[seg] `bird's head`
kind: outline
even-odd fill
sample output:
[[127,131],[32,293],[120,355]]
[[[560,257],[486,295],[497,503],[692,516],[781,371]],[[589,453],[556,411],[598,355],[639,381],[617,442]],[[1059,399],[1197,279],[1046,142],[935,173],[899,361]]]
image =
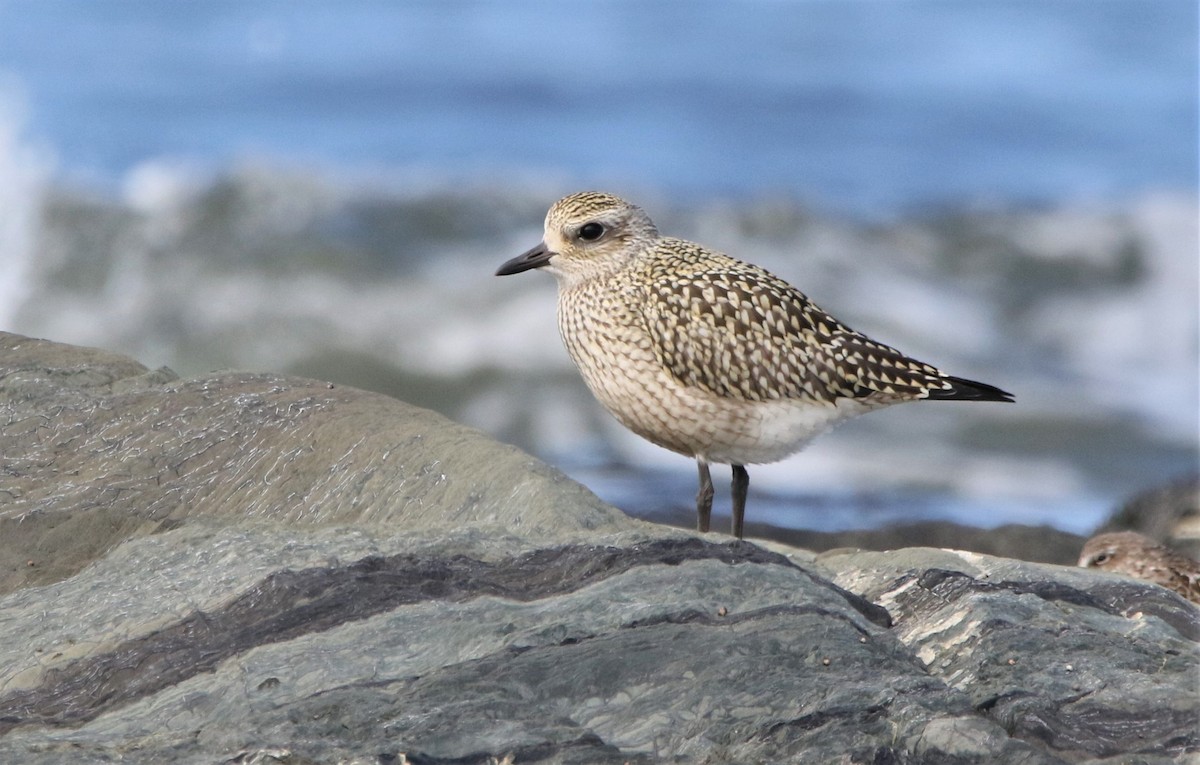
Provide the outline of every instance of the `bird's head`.
[[654,224],[642,209],[614,195],[600,192],[582,192],[567,196],[555,203],[547,213],[543,240],[539,245],[501,265],[496,275],[509,275],[536,268],[543,268],[554,275],[566,286],[621,269],[629,264],[658,234]]
[[1131,555],[1136,556],[1144,553],[1154,546],[1154,542],[1139,534],[1128,532],[1111,532],[1098,535],[1088,540],[1081,551],[1078,566],[1106,569],[1119,569],[1126,564]]

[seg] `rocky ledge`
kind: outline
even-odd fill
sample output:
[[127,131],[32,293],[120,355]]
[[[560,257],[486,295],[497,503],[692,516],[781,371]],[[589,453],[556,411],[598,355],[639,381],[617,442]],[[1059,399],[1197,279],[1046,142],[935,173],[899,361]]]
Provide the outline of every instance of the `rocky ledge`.
[[822,554],[701,535],[632,520],[534,458],[431,413],[385,397],[306,379],[232,372],[185,380],[114,354],[0,333],[0,762],[250,763],[952,763],[1181,762],[1200,750],[1199,609],[1166,589],[1103,573],[930,548]]

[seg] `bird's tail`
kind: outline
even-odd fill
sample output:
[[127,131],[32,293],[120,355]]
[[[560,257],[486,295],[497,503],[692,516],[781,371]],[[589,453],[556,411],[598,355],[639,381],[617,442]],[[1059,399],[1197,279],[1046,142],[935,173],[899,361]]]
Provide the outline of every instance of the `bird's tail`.
[[930,400],[957,400],[1011,402],[1015,401],[1014,395],[988,384],[952,376],[948,376],[940,380],[945,387],[930,389],[926,398]]

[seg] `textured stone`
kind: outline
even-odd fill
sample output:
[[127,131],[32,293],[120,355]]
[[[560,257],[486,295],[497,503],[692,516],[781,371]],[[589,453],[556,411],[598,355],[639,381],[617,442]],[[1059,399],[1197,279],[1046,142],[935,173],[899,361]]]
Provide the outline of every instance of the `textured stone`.
[[122,356],[0,333],[0,452],[3,456],[0,490],[0,593],[26,583],[44,583],[70,574],[128,536],[162,531],[190,518],[232,516],[287,523],[376,523],[412,529],[451,527],[457,524],[498,524],[533,535],[558,534],[571,527],[594,529],[637,525],[558,472],[513,447],[499,444],[433,413],[378,395],[310,380],[267,374],[231,372],[182,381],[164,369],[156,373]]
[[0,762],[251,763],[626,763],[949,763],[1182,762],[1196,752],[1198,610],[1168,590],[1101,573],[939,550],[810,555],[632,521],[540,462],[435,415],[381,396],[275,375],[224,373],[185,381],[106,353],[0,334],[0,549],[5,588],[0,597]]

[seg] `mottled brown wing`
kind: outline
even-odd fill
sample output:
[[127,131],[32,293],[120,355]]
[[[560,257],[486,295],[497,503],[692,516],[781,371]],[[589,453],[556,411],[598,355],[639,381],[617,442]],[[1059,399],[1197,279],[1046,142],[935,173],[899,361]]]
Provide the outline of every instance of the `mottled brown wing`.
[[802,293],[759,267],[730,259],[703,254],[697,249],[655,264],[651,271],[645,313],[660,362],[681,382],[723,397],[754,401],[792,399],[831,402],[839,398],[875,398],[893,400],[923,397],[929,387],[942,385],[938,369],[915,361],[844,326],[809,301]]

